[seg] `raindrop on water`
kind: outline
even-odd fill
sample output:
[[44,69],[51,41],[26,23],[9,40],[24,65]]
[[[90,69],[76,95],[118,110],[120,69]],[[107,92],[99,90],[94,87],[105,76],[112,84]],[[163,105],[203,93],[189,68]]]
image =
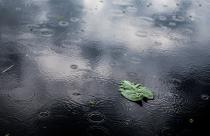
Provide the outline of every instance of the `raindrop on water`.
[[78,67],[78,66],[74,64],[70,66],[72,69],[77,69]]
[[51,29],[43,28],[44,29],[40,29],[40,31],[41,35],[47,37],[51,37],[53,35],[53,31]]
[[209,95],[205,94],[202,94],[201,97],[201,99],[206,101],[207,100],[209,99]]
[[160,134],[161,132],[161,136],[173,136],[174,134],[173,130],[167,127],[163,127],[165,128],[162,128]]
[[82,95],[80,93],[76,92],[75,92],[71,95],[77,96]]
[[64,27],[65,27],[69,26],[69,22],[65,21],[59,21],[59,26]]
[[174,15],[173,17],[172,15],[172,18],[174,21],[181,22],[185,21],[185,18],[182,16],[178,16]]
[[137,8],[133,7],[128,7],[127,10],[129,13],[133,13],[137,12]]
[[99,112],[92,112],[88,114],[88,118],[89,122],[96,123],[100,123],[104,121],[105,119],[104,115]]
[[145,38],[146,36],[147,38],[147,32],[145,31],[137,31],[136,34],[136,36]]
[[43,112],[40,112],[39,115],[40,118],[45,118],[49,117],[49,112],[47,111]]
[[162,15],[160,15],[159,18],[160,21],[166,21],[167,19],[168,18]]
[[80,19],[76,17],[71,17],[70,20],[71,22],[75,22],[74,23],[79,21]]
[[110,135],[108,130],[105,128],[101,126],[93,126],[87,129],[87,135],[90,136],[109,136]]
[[137,75],[137,73],[133,72],[128,72],[128,74],[127,72],[128,76],[132,77],[136,77]]

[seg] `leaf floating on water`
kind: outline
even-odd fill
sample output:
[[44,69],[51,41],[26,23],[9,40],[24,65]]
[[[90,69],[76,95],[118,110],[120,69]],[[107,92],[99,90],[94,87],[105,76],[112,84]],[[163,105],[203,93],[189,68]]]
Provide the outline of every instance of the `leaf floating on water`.
[[136,84],[126,80],[122,80],[124,81],[121,81],[119,90],[124,97],[131,101],[140,101],[144,98],[150,99],[154,99],[154,96],[151,90],[139,84]]

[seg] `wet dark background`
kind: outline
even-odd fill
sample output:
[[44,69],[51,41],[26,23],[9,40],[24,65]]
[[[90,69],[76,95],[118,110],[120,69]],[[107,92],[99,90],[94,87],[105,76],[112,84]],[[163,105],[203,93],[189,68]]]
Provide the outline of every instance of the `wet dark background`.
[[[180,136],[209,135],[210,107],[209,98],[210,92],[210,9],[210,0],[205,0],[0,0],[0,136],[103,136]],[[131,102],[121,96],[118,90],[118,83],[124,79],[143,84],[154,91],[155,99],[150,101],[139,103]]]

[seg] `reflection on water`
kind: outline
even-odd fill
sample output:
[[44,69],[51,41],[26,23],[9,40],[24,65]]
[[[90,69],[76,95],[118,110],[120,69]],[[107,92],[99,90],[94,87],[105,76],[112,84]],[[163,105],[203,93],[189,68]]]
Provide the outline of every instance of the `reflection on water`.
[[[208,131],[205,123],[209,122],[209,102],[210,74],[209,22],[209,0],[188,0],[184,1],[178,0],[95,0],[22,0],[18,1],[8,0],[0,0],[0,109],[0,135],[23,136],[58,136],[63,135],[116,136],[165,136],[174,135],[178,136],[199,135]],[[143,84],[153,90],[156,99],[146,102],[134,103],[122,98],[118,90],[118,84],[122,80],[129,80]]]

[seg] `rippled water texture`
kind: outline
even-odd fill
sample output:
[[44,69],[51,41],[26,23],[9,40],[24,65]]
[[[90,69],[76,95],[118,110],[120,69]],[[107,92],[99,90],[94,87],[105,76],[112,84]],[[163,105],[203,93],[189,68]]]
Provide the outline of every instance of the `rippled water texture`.
[[[129,136],[178,136],[207,135],[210,118],[210,42],[210,14],[210,0],[204,0],[0,0],[0,136]],[[131,102],[121,96],[118,90],[120,80],[128,80],[142,84],[154,92],[155,99],[137,103]]]

